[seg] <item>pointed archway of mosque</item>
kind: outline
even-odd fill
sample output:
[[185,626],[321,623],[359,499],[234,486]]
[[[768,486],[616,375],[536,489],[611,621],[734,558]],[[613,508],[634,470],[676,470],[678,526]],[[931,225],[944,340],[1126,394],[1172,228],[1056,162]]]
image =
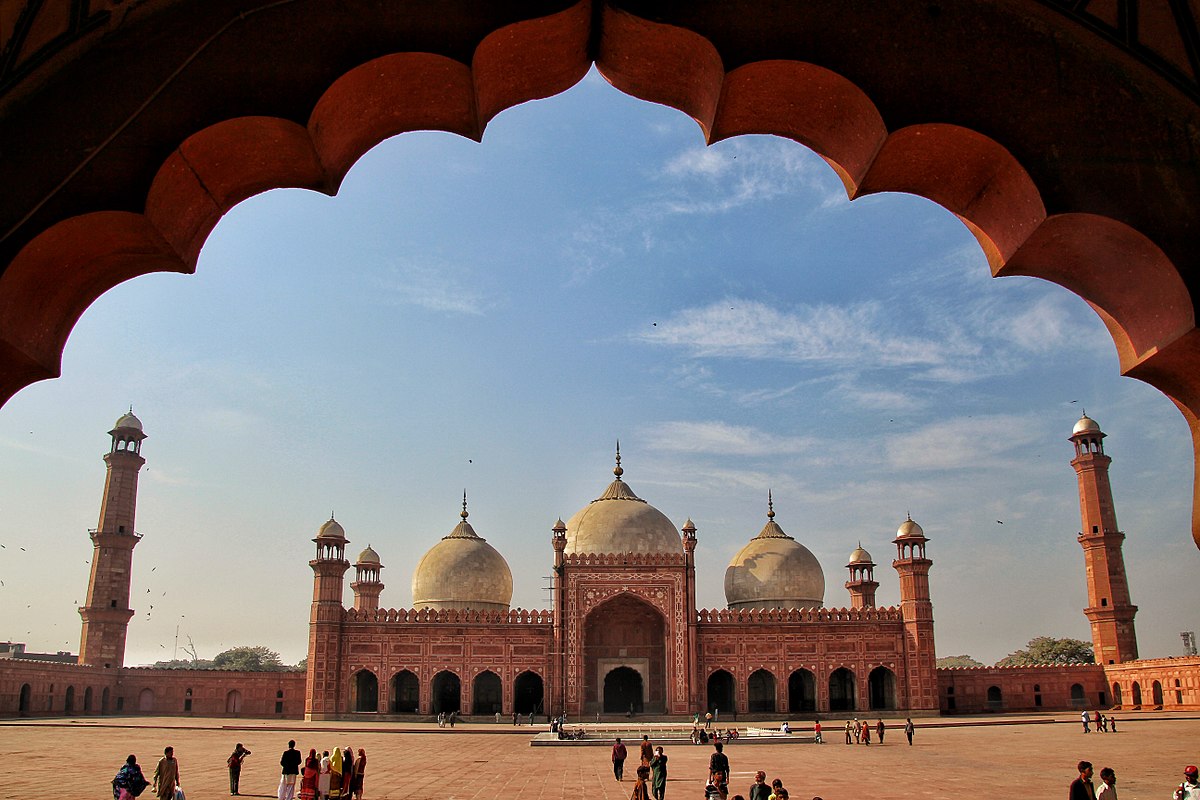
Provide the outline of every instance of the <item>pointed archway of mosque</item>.
[[[859,4],[758,2],[689,4],[662,0],[516,0],[498,5],[449,0],[426,9],[354,2],[354,13],[332,14],[321,0],[218,0],[184,3],[94,1],[78,14],[59,15],[56,4],[28,3],[0,33],[0,152],[22,154],[0,162],[0,401],[34,381],[58,376],[64,344],[78,317],[99,295],[125,280],[155,271],[192,272],[204,240],[223,214],[246,198],[275,187],[301,187],[332,194],[355,160],[384,138],[412,130],[445,130],[478,140],[494,115],[519,103],[560,93],[581,79],[592,63],[621,92],[678,109],[694,119],[709,142],[752,132],[791,138],[821,155],[840,176],[850,197],[895,190],[924,196],[955,213],[974,233],[995,275],[1031,275],[1058,283],[1089,301],[1112,333],[1123,372],[1156,386],[1181,407],[1200,457],[1200,344],[1193,297],[1200,284],[1193,219],[1200,202],[1200,169],[1192,155],[1200,144],[1200,31],[1192,14],[1176,9],[1147,26],[1085,4],[1043,0],[913,6],[903,0]],[[1193,533],[1200,545],[1200,515],[1194,502]]]
[[629,593],[622,593],[592,609],[584,620],[583,676],[585,713],[639,713],[643,712],[664,713],[666,706],[666,621],[662,614],[647,602]]

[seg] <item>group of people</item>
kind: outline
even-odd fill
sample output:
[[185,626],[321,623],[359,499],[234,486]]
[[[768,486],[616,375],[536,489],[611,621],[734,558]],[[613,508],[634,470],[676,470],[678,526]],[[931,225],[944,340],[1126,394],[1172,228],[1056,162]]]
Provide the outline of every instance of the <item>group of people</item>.
[[437,723],[439,728],[445,728],[448,724],[450,728],[453,728],[458,718],[458,710],[447,712],[444,711],[440,712],[437,717]]
[[[278,789],[278,800],[295,800],[298,791],[300,800],[331,800],[352,798],[362,800],[366,763],[365,751],[359,748],[356,757],[351,747],[323,751],[319,757],[314,747],[305,758],[297,748],[295,740],[290,740],[280,759],[281,777]],[[252,753],[239,742],[227,762],[230,774],[230,796],[238,795],[242,761]]]
[[[631,800],[664,800],[666,787],[668,758],[661,747],[654,747],[650,741],[648,735],[643,735],[639,748],[639,764],[636,770],[636,778]],[[624,763],[628,756],[628,750],[618,736],[614,742],[611,753],[614,775],[617,781],[623,781]]]
[[694,726],[689,737],[692,744],[707,744],[711,741],[715,742],[722,740],[728,742],[737,739],[740,735],[739,731],[735,728],[729,728],[723,731]]
[[157,764],[151,780],[145,778],[134,754],[130,754],[112,781],[112,785],[114,800],[131,800],[141,795],[147,787],[151,787],[156,797],[162,800],[184,800],[178,762],[174,757],[173,748],[169,746],[164,749],[164,755]]
[[[1097,787],[1093,781],[1094,770],[1092,763],[1085,760],[1078,763],[1077,768],[1079,775],[1070,785],[1069,800],[1118,800],[1116,773],[1111,767],[1102,768],[1099,773],[1101,784]],[[1189,765],[1184,768],[1184,777],[1172,796],[1176,800],[1200,800],[1200,779],[1196,765]]]
[[1081,712],[1081,718],[1084,734],[1091,732],[1091,725],[1094,724],[1096,732],[1117,732],[1116,718],[1109,716],[1107,717],[1099,711],[1094,712],[1094,719],[1088,711],[1085,710]]
[[[356,757],[354,750],[348,745],[344,748],[335,748],[331,751],[325,750],[319,757],[315,748],[310,749],[307,757],[303,759],[303,768],[299,775],[299,800],[362,800],[367,760],[364,749],[358,748]],[[295,750],[295,741],[289,741],[289,747],[280,763],[284,766],[284,775],[280,785],[279,800],[293,800],[293,794],[285,789],[289,766],[298,761],[299,751]],[[296,775],[293,773],[291,778],[294,786]]]

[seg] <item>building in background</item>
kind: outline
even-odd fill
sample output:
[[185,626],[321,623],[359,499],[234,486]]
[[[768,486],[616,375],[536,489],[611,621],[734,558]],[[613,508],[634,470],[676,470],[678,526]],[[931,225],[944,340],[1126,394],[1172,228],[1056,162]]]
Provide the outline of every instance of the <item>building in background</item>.
[[[967,713],[1117,707],[1127,709],[1200,709],[1200,657],[1138,660],[1131,600],[1103,445],[1104,432],[1085,414],[1072,431],[1081,507],[1081,532],[1096,664],[936,669],[927,536],[911,517],[902,522],[893,540],[900,605],[877,608],[875,562],[860,542],[847,559],[846,604],[826,606],[824,571],[809,550],[782,529],[769,494],[766,524],[733,558],[725,573],[726,609],[696,609],[694,553],[699,533],[690,520],[678,529],[626,483],[618,449],[613,482],[568,521],[553,524],[547,556],[553,566],[553,608],[540,610],[511,609],[512,576],[506,560],[470,524],[465,494],[458,524],[423,555],[413,575],[411,606],[397,610],[381,607],[383,562],[370,545],[350,565],[345,529],[332,517],[317,530],[307,673],[138,668],[123,667],[136,530],[137,480],[145,431],[132,409],[113,426],[98,527],[90,531],[93,554],[79,656],[26,654],[13,642],[0,656],[0,715],[120,714],[266,716],[319,719],[439,714],[527,714],[687,716],[705,710],[732,716]],[[344,580],[353,565],[353,605],[343,607]]]

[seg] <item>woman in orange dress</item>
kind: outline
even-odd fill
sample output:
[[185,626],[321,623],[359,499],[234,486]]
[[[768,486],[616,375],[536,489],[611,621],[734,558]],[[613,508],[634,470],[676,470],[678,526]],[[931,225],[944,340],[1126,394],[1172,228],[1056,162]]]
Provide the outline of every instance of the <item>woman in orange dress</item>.
[[299,794],[300,800],[315,800],[317,794],[318,778],[320,771],[320,762],[316,755],[315,749],[310,749],[310,753],[303,765]]
[[651,768],[646,764],[642,764],[638,766],[636,774],[636,782],[630,800],[650,800],[650,797],[647,782],[650,776]]

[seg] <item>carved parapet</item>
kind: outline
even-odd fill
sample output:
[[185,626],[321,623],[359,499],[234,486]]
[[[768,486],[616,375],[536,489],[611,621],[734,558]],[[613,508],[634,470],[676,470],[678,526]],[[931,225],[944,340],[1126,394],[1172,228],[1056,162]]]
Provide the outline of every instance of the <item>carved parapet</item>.
[[843,622],[884,621],[899,621],[903,619],[901,610],[895,607],[872,607],[874,608],[850,609],[846,608],[834,609],[827,608],[815,609],[702,609],[697,611],[697,621],[702,624],[709,624],[820,623]]
[[565,559],[565,564],[574,567],[620,566],[686,566],[686,556],[682,553],[630,553],[584,553],[566,554]]
[[472,624],[493,626],[498,625],[547,625],[553,623],[553,612],[549,610],[514,609],[507,611],[472,609],[394,609],[358,610],[351,608],[345,610],[343,620],[349,623],[428,624]]

